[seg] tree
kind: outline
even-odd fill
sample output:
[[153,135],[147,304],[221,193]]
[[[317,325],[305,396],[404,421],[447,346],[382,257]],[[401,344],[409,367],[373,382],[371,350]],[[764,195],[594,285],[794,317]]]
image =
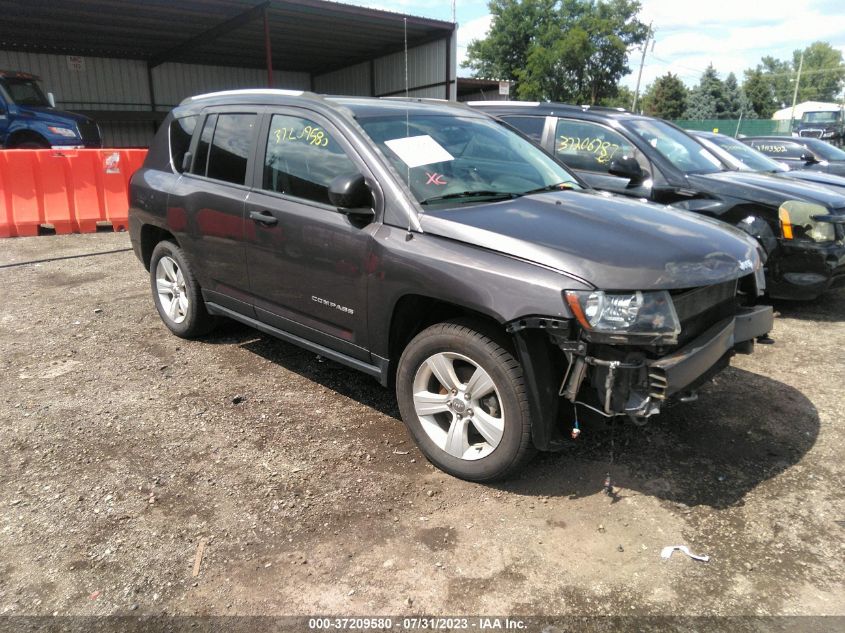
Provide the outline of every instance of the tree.
[[489,6],[493,19],[490,31],[484,39],[473,41],[468,48],[466,67],[472,68],[479,74],[516,81],[516,94],[520,98],[595,104],[618,95],[618,81],[630,71],[627,54],[629,49],[645,40],[648,28],[636,18],[641,5],[635,0],[491,0]]
[[723,118],[727,106],[726,101],[725,86],[711,63],[702,75],[698,85],[691,90],[688,96],[684,118],[697,120]]
[[681,119],[685,112],[688,92],[687,88],[678,76],[670,72],[660,77],[646,89],[643,98],[643,110],[647,115],[667,119]]
[[[845,85],[845,66],[842,51],[833,48],[829,43],[818,41],[813,43],[803,51],[804,59],[798,95],[798,102],[810,100],[823,101],[834,101]],[[793,69],[797,71],[800,61],[802,51],[796,50],[793,54]]]
[[722,118],[734,119],[743,118],[757,118],[756,112],[753,108],[743,89],[739,85],[737,79],[734,73],[729,73],[724,82],[725,108]]
[[555,8],[556,0],[491,0],[488,5],[492,18],[491,27],[485,39],[471,41],[467,50],[467,59],[462,66],[474,69],[478,76],[491,78],[516,80],[518,71],[522,71],[525,67],[528,54],[537,34],[544,26]]
[[603,97],[599,102],[600,106],[630,109],[633,101],[634,94],[631,89],[623,85],[617,86],[617,91],[616,95]]
[[[791,61],[778,60],[770,56],[764,57],[755,69],[746,69],[743,88],[755,112],[761,117],[770,117],[776,110],[791,105],[802,51],[795,50]],[[797,98],[798,102],[810,100],[825,101],[834,101],[845,86],[845,65],[842,52],[825,42],[815,42],[803,50],[804,60]]]

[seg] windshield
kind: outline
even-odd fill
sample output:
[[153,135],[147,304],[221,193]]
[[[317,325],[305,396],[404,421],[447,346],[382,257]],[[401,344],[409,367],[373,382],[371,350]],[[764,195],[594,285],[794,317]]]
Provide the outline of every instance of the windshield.
[[29,79],[7,78],[3,80],[3,85],[9,97],[15,104],[23,106],[49,107],[49,103],[47,99],[36,82]]
[[812,139],[801,138],[800,142],[812,151],[816,155],[825,160],[829,160],[840,161],[845,160],[845,152],[824,141]]
[[780,172],[787,171],[781,164],[747,145],[728,136],[719,135],[711,137],[702,137],[703,140],[712,144],[728,153],[734,160],[739,162],[747,168],[753,171],[774,172]]
[[719,159],[694,139],[676,128],[660,120],[636,119],[625,122],[626,127],[643,139],[676,168],[687,174],[713,173],[723,171],[722,164]]
[[420,205],[451,206],[510,198],[546,190],[581,188],[575,177],[556,161],[523,137],[491,119],[437,114],[410,114],[406,120],[406,115],[399,113],[382,116],[362,117],[358,121],[405,181]]
[[805,112],[802,117],[802,122],[815,123],[819,123],[836,122],[838,113],[835,111],[816,111],[814,112]]

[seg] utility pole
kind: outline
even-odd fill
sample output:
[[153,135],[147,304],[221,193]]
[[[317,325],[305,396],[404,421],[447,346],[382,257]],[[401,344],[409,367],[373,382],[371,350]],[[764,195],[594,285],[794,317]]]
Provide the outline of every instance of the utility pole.
[[802,49],[795,85],[793,96],[790,124],[789,132],[792,133],[795,115],[795,111],[797,99],[798,92],[803,65],[804,53]]
[[632,106],[632,112],[636,111],[638,101],[642,74],[649,41],[653,36],[652,26],[653,22],[650,22],[645,42],[644,41],[641,60],[636,87],[635,93]]

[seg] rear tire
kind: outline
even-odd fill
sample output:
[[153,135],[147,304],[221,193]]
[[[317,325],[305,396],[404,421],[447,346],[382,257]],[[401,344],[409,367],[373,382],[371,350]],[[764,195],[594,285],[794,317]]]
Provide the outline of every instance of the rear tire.
[[430,462],[445,472],[462,479],[481,482],[503,478],[515,472],[532,458],[535,452],[532,442],[529,406],[521,367],[497,333],[483,333],[484,325],[469,320],[457,320],[434,325],[420,332],[405,348],[397,367],[396,392],[402,418],[420,449]]
[[195,338],[209,333],[216,326],[216,319],[207,312],[200,287],[181,248],[171,241],[160,241],[154,249],[150,261],[150,280],[155,305],[163,322],[173,334],[183,338]]

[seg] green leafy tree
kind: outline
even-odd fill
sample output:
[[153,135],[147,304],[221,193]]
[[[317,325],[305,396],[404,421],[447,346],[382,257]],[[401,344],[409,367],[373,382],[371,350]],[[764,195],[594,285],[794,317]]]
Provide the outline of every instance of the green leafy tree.
[[[834,101],[845,86],[845,68],[842,51],[836,49],[826,42],[816,41],[803,50],[804,59],[798,95],[798,102],[810,100],[821,101]],[[796,50],[793,54],[793,69],[797,71],[800,61],[802,51]],[[791,97],[788,103],[791,104]]]
[[754,69],[748,69],[744,71],[744,80],[742,86],[751,107],[757,116],[761,118],[770,118],[775,111],[781,106],[776,100],[773,86],[771,80],[765,74],[759,65]]
[[484,39],[473,41],[468,48],[466,67],[474,69],[477,74],[515,80],[518,98],[595,104],[619,94],[618,82],[621,77],[630,72],[628,65],[628,49],[645,41],[647,27],[636,18],[641,6],[636,0],[491,0],[489,6],[493,19],[490,31]]
[[616,95],[603,97],[599,102],[599,105],[618,108],[630,109],[632,104],[634,95],[632,90],[625,86],[619,84]]
[[698,85],[692,89],[688,95],[684,118],[689,119],[708,119],[723,118],[727,108],[725,87],[711,63],[702,75]]
[[677,75],[669,72],[654,81],[646,90],[643,97],[643,110],[646,115],[667,119],[680,119],[684,115],[688,93],[687,88]]
[[467,59],[462,66],[474,69],[478,76],[499,79],[507,79],[516,80],[518,72],[524,70],[529,52],[539,30],[544,29],[550,15],[555,11],[556,0],[491,0],[488,5],[492,18],[491,27],[485,39],[471,41],[467,50]]

